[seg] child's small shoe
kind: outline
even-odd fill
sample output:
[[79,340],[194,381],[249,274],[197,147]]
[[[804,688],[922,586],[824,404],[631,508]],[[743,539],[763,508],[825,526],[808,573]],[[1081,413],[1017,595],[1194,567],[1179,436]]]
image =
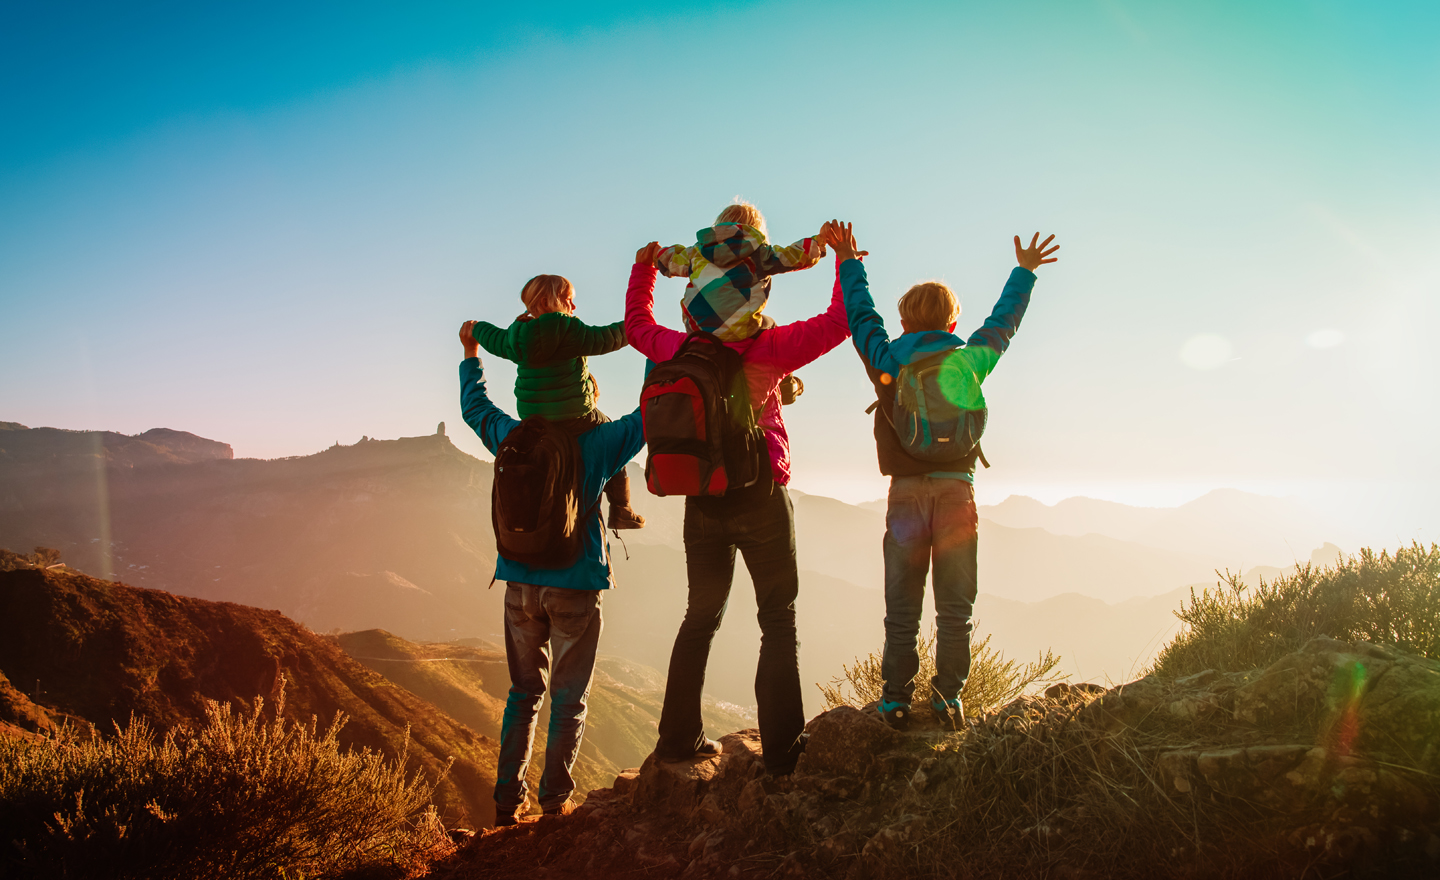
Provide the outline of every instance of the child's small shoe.
[[631,508],[612,505],[609,508],[607,527],[611,529],[620,530],[639,529],[645,527],[645,518],[637,513]]
[[911,706],[907,703],[892,702],[882,698],[876,708],[882,720],[893,729],[902,731],[908,729]]
[[930,706],[940,723],[943,729],[952,730],[960,730],[966,720],[962,701],[958,698],[951,700],[944,700],[936,696],[932,696]]

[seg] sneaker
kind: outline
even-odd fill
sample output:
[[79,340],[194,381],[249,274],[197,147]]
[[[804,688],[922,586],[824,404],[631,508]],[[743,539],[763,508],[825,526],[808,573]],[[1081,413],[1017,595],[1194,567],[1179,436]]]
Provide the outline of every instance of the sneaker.
[[958,730],[964,725],[965,715],[962,701],[958,698],[951,700],[945,700],[937,696],[932,696],[930,706],[943,728],[950,730]]
[[556,807],[545,808],[543,811],[543,816],[567,816],[572,814],[577,808],[574,802],[568,799],[564,802]]
[[645,518],[628,507],[617,507],[612,504],[609,508],[607,527],[616,530],[642,529],[645,525]]
[[658,755],[659,761],[666,763],[676,763],[699,759],[706,759],[722,755],[722,746],[720,742],[707,738],[693,753],[687,756],[674,756]]
[[882,698],[877,705],[877,710],[884,722],[894,729],[903,731],[908,728],[911,706],[907,703],[892,702]]

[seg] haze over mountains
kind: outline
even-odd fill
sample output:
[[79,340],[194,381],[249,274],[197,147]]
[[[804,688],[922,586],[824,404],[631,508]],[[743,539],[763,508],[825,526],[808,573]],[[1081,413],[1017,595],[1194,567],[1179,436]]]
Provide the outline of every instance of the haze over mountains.
[[[176,593],[277,609],[321,632],[384,629],[410,641],[500,640],[500,585],[488,590],[495,558],[489,516],[491,465],[461,452],[442,434],[334,447],[314,455],[274,460],[235,460],[227,445],[163,428],[134,437],[0,424],[0,545],[21,551],[39,545],[58,547],[78,569]],[[1051,507],[1018,496],[982,511],[978,628],[994,634],[993,646],[1022,659],[1047,646],[1062,654],[1064,669],[1084,678],[1119,679],[1146,659],[1176,622],[1171,613],[1190,584],[1213,585],[1215,569],[1288,565],[1324,541],[1324,524],[1287,501],[1225,490],[1175,509],[1146,509],[1076,498]],[[804,681],[827,681],[845,664],[882,643],[883,512],[796,492],[797,540],[802,589],[798,605]],[[685,602],[681,499],[650,496],[632,464],[636,505],[650,523],[614,545],[619,589],[606,597],[604,650],[663,671]],[[706,691],[717,699],[750,705],[758,634],[748,576],[741,564],[726,623],[716,640]]]

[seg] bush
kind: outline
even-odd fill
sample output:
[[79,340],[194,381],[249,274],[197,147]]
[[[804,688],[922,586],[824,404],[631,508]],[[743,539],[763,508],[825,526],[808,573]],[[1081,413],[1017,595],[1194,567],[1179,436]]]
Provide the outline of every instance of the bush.
[[32,554],[20,554],[0,547],[0,571],[10,571],[36,568],[43,569],[58,564],[62,554],[56,549],[37,546]]
[[[1053,674],[1060,659],[1047,650],[1036,662],[1019,665],[1015,660],[1006,660],[999,651],[989,648],[990,635],[972,643],[972,669],[961,695],[968,716],[990,711],[1011,701],[1037,683],[1058,681],[1067,676]],[[842,666],[842,676],[833,679],[829,685],[818,684],[829,708],[844,705],[859,707],[880,699],[883,687],[881,672],[882,652],[876,652],[856,660],[855,664]],[[916,677],[917,693],[922,693],[935,673],[934,649],[936,634],[933,629],[929,635],[919,640],[920,670]]]
[[1414,545],[1378,555],[1367,549],[1328,568],[1303,567],[1296,572],[1250,589],[1229,571],[1216,588],[1191,593],[1191,600],[1175,613],[1187,626],[1158,655],[1152,671],[1163,677],[1178,677],[1210,669],[1235,672],[1267,666],[1319,634],[1345,641],[1362,641],[1393,645],[1409,653],[1440,660],[1440,545]]
[[406,779],[403,751],[394,762],[370,751],[342,752],[336,738],[345,720],[341,715],[325,730],[282,719],[283,692],[271,722],[265,719],[260,699],[247,713],[208,700],[205,724],[198,729],[179,727],[159,738],[145,721],[133,718],[111,738],[64,733],[54,737],[0,735],[0,875],[82,878],[183,878],[402,877],[418,875],[428,861],[452,848],[430,802],[435,785],[418,774]]

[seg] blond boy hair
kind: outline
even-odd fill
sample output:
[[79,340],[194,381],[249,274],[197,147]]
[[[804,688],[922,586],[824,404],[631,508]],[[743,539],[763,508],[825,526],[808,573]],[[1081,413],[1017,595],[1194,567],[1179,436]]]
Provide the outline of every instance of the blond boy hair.
[[949,330],[959,317],[960,307],[954,294],[949,287],[937,280],[915,284],[899,299],[897,306],[902,319],[909,331]]
[[753,227],[763,234],[765,233],[765,220],[758,208],[754,205],[737,197],[733,203],[725,207],[716,218],[716,223],[737,223]]
[[571,314],[574,292],[572,283],[563,276],[542,274],[534,277],[528,281],[522,289],[521,299],[531,315],[535,316],[555,312]]

